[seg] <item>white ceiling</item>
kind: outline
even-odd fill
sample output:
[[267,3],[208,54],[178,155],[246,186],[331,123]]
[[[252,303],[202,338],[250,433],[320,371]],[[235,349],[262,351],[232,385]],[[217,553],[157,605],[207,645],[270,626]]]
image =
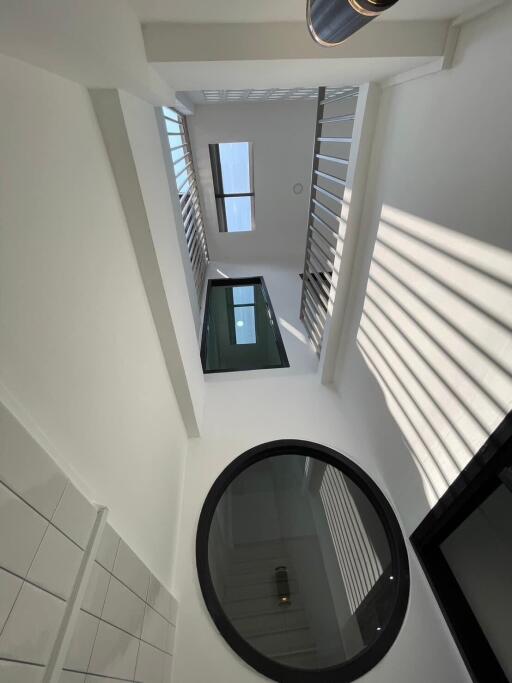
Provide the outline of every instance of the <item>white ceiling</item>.
[[[220,23],[239,23],[290,21],[305,21],[305,0],[127,0],[132,6],[141,21],[145,22],[156,21]],[[465,10],[479,4],[481,0],[400,0],[397,4],[383,15],[383,19],[394,20],[446,19],[455,17]]]
[[[308,99],[294,102],[257,102],[250,105],[234,102],[197,107],[188,122],[196,172],[201,189],[202,207],[211,259],[232,264],[271,264],[293,268],[298,272],[303,265],[305,244],[315,122],[316,104]],[[255,197],[255,229],[249,232],[233,233],[219,232],[209,150],[210,142],[250,141],[253,145],[253,174]],[[294,194],[293,186],[300,182],[305,190],[299,195]]]
[[434,57],[390,57],[379,58],[307,60],[303,59],[287,60],[245,60],[222,62],[215,62],[213,69],[212,62],[189,62],[157,63],[153,65],[155,69],[167,83],[177,91],[185,92],[207,90],[227,90],[253,88],[281,88],[298,87],[309,88],[316,84],[337,87],[340,83],[351,84],[358,84],[370,81],[381,81],[400,73],[423,65],[432,61]]

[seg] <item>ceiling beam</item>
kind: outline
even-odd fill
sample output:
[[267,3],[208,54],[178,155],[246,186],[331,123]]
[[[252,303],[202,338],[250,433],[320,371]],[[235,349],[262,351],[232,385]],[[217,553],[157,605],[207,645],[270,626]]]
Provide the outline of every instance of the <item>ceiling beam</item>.
[[320,60],[341,59],[397,57],[437,57],[443,54],[449,21],[414,21],[400,22],[388,21],[370,23],[349,40],[338,46],[327,49],[316,44],[310,36],[304,22],[291,22],[240,24],[204,24],[160,22],[143,24],[143,34],[147,57],[150,62],[201,62],[216,61],[316,59]]

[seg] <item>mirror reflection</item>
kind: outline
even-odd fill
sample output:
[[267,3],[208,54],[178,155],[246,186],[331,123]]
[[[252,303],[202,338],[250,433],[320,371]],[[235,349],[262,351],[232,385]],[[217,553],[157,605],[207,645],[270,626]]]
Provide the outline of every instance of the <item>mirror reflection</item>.
[[380,637],[393,611],[397,595],[397,583],[391,561],[391,550],[385,530],[373,505],[360,488],[339,469],[311,457],[290,454],[269,457],[249,467],[236,477],[224,491],[212,519],[208,543],[208,557],[210,573],[217,596],[227,617],[241,636],[258,652],[275,661],[294,668],[317,669],[340,665],[356,656]]

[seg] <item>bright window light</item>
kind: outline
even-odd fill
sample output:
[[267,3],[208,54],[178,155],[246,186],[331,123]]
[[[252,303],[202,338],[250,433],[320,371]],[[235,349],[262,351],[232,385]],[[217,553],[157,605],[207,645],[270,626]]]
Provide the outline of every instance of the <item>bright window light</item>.
[[252,144],[248,142],[229,142],[209,145],[219,225],[220,232],[244,232],[251,231],[254,226],[254,194],[252,174]]

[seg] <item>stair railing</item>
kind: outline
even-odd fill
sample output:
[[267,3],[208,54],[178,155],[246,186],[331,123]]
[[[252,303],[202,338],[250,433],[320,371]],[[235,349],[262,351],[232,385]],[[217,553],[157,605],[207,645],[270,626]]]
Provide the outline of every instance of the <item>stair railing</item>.
[[315,350],[320,355],[326,324],[331,313],[336,291],[344,234],[344,217],[348,208],[344,196],[358,89],[351,86],[331,97],[327,96],[325,87],[321,87],[318,91],[310,198],[300,314]]
[[195,171],[186,120],[185,116],[173,109],[163,107],[163,115],[168,138],[172,164],[175,177],[187,248],[191,265],[198,297],[200,304],[209,260],[209,255],[199,196],[199,189]]

